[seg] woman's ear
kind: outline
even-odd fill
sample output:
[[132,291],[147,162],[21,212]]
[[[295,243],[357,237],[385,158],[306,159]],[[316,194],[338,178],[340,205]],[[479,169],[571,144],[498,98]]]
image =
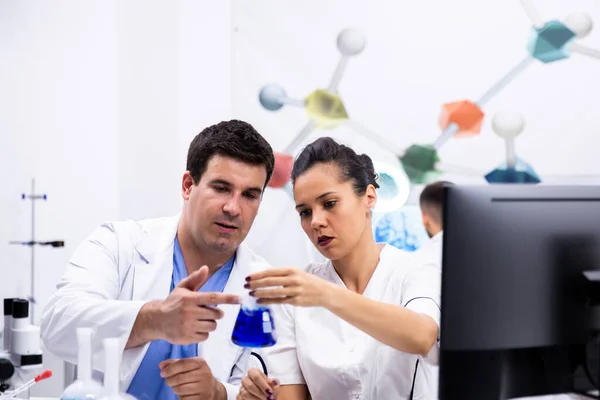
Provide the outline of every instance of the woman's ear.
[[374,186],[370,184],[367,187],[365,195],[367,203],[369,210],[373,211],[376,205],[377,201],[377,194],[376,190]]

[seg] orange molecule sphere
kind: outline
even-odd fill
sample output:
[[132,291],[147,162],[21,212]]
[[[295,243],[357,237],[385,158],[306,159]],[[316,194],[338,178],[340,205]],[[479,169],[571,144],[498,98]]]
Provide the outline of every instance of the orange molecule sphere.
[[452,122],[458,126],[458,131],[454,136],[458,137],[471,136],[479,134],[481,130],[484,114],[478,105],[468,100],[465,100],[444,104],[442,110],[439,120],[441,129],[446,129]]
[[275,161],[274,170],[271,178],[268,184],[268,187],[277,188],[281,188],[290,181],[291,177],[291,172],[293,164],[294,158],[290,155],[276,152],[274,155],[275,157]]

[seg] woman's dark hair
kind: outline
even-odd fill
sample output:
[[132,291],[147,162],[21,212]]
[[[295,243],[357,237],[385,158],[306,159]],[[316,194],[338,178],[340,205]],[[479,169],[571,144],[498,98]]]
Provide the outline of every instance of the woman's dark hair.
[[338,143],[333,139],[329,137],[322,137],[307,145],[297,157],[294,163],[291,175],[293,185],[297,178],[315,165],[321,163],[323,164],[334,163],[339,167],[341,174],[340,178],[345,182],[351,181],[353,185],[355,193],[360,196],[364,195],[369,184],[373,185],[375,188],[379,188],[373,163],[370,157],[365,154],[358,155],[352,148]]

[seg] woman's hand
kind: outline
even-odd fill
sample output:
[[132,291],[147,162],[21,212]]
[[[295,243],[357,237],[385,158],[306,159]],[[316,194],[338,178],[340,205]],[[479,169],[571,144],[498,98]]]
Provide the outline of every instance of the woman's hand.
[[247,278],[246,288],[251,290],[250,294],[258,299],[258,304],[291,304],[297,306],[312,307],[319,306],[327,308],[335,291],[341,288],[316,276],[295,268],[278,268],[276,269],[269,269],[251,275]]
[[261,371],[254,368],[250,368],[246,377],[242,378],[242,385],[238,394],[235,400],[276,400],[281,388],[278,380],[272,380]]

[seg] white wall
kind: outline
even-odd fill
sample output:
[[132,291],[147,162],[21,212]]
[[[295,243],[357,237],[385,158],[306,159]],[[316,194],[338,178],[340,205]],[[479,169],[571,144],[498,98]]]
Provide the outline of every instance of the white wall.
[[[263,84],[280,83],[290,96],[301,99],[315,89],[327,87],[340,56],[336,46],[337,35],[343,28],[354,27],[362,29],[367,39],[366,51],[350,60],[339,90],[350,117],[403,148],[415,143],[432,143],[441,132],[436,122],[443,103],[465,99],[475,100],[527,55],[526,46],[530,31],[530,23],[518,0],[445,0],[411,1],[311,0],[295,3],[267,0],[248,1],[236,0],[235,7],[234,111],[237,115],[252,122],[280,152],[308,121],[304,109],[288,106],[276,112],[265,111],[258,102],[258,94]],[[500,109],[516,109],[524,114],[527,124],[524,134],[515,141],[518,156],[531,163],[545,182],[562,183],[600,184],[600,162],[596,150],[600,144],[600,121],[596,115],[600,82],[597,78],[600,61],[574,54],[570,59],[546,65],[536,61],[483,109],[487,115],[481,135],[472,138],[451,140],[440,152],[443,163],[459,167],[444,178],[463,183],[485,183],[482,176],[497,166],[505,156],[504,143],[491,131],[490,116]],[[264,228],[253,230],[249,241],[275,263],[302,264],[314,258],[303,245],[294,245],[302,236],[291,203],[282,203],[283,194],[270,191],[267,195],[257,224]],[[564,19],[571,11],[586,11],[600,24],[600,3],[594,0],[533,0],[544,19]],[[316,133],[309,139],[330,134],[350,144],[380,161],[396,162],[394,154],[344,127]],[[600,29],[596,27],[582,43],[600,49]]]
[[119,93],[119,158],[120,166],[119,197],[122,217],[136,219],[162,216],[178,212],[181,204],[180,187],[189,143],[204,127],[231,117],[231,6],[228,1],[214,2],[183,0],[172,2],[138,0],[118,3]]
[[[30,179],[35,178],[38,192],[48,194],[48,201],[36,203],[36,233],[39,240],[65,239],[66,247],[62,249],[36,248],[35,297],[38,303],[34,308],[36,323],[70,254],[76,245],[103,219],[119,218],[118,177],[118,73],[116,11],[115,2],[6,2],[0,3],[0,50],[3,60],[0,64],[0,160],[1,165],[0,220],[4,222],[0,235],[0,253],[2,277],[0,284],[1,297],[29,296],[30,253],[28,248],[7,245],[9,240],[29,240],[31,223],[30,202],[20,200],[21,192],[29,193]],[[62,385],[62,363],[48,355],[44,364],[55,372],[54,378],[42,384],[55,394]]]
[[[230,2],[164,1],[86,1],[65,0],[52,3],[0,1],[0,179],[0,221],[4,222],[0,234],[0,297],[28,296],[30,259],[28,248],[6,245],[10,239],[30,240],[30,203],[20,200],[21,193],[29,190],[31,178],[35,178],[38,191],[48,194],[48,201],[36,203],[37,236],[40,240],[65,239],[65,249],[36,249],[36,323],[73,249],[103,220],[150,217],[175,213],[180,208],[179,180],[185,168],[185,157],[189,141],[205,126],[231,117],[230,35],[231,7]],[[62,364],[49,354],[45,364],[54,370],[55,376],[34,390],[34,394],[59,395],[62,389]]]

